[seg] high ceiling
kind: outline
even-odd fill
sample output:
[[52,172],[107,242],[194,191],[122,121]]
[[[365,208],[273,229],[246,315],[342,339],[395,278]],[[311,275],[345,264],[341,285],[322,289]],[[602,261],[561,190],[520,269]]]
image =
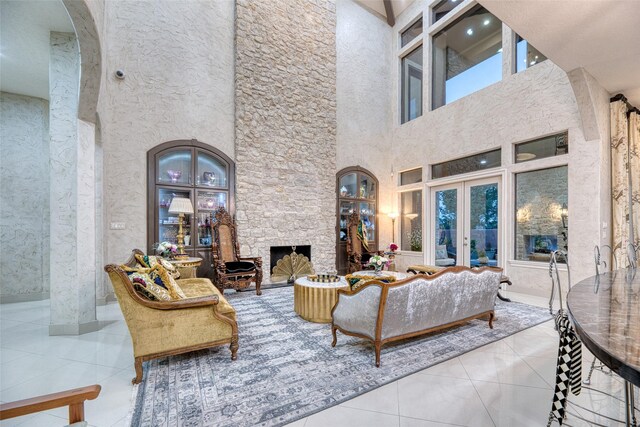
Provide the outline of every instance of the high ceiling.
[[45,99],[49,99],[49,40],[51,31],[62,32],[74,32],[73,26],[65,8],[60,0],[0,0],[0,90],[7,92],[31,96]]
[[613,95],[619,93],[623,93],[634,106],[640,107],[640,1],[634,0],[508,0],[479,0],[479,2],[541,52],[564,70],[568,72],[581,67],[589,73],[608,91]]
[[[369,9],[375,12],[386,20],[387,18],[384,2],[383,0],[356,0],[356,2],[360,3]],[[416,0],[389,0],[393,10],[394,16],[396,18],[410,5]]]

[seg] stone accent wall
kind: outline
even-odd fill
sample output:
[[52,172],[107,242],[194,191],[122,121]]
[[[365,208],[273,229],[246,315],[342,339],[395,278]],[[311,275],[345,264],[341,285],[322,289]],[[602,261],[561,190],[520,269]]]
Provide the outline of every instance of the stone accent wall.
[[236,134],[237,220],[242,254],[263,257],[265,279],[269,277],[269,246],[311,245],[312,259],[316,271],[335,270],[335,209],[336,135],[336,25],[335,1],[331,0],[301,0],[293,3],[276,0],[237,0],[236,7]]

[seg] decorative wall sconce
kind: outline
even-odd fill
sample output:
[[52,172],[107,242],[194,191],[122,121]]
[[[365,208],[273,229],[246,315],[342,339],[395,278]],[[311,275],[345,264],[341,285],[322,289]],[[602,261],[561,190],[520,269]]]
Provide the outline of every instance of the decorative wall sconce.
[[404,216],[410,219],[411,220],[412,220],[418,217],[418,214],[416,213],[407,213],[405,214],[404,215]]

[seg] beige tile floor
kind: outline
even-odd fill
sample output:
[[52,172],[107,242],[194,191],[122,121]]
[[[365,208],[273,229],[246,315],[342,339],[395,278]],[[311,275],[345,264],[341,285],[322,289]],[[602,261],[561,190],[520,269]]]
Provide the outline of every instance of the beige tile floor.
[[[549,321],[379,388],[339,405],[295,422],[290,426],[345,426],[350,427],[373,426],[429,427],[440,426],[545,426],[552,398],[557,346],[557,335]],[[102,384],[102,392],[97,400],[86,402],[86,419],[94,426],[125,426],[132,396],[133,359],[129,335],[117,303],[99,307],[97,315],[103,326],[100,331],[80,336],[52,337],[48,335],[49,301],[0,305],[0,401],[6,402],[95,383]],[[60,426],[66,424],[66,409],[57,409],[38,414],[0,422],[0,426]],[[595,409],[601,414],[622,417],[622,408],[617,400],[591,392],[585,392],[574,401],[582,406]],[[619,379],[597,372],[594,376],[594,386],[619,396],[622,390]],[[514,300],[546,307],[546,299],[519,294],[509,293]],[[592,358],[585,349],[584,372],[588,370]],[[574,418],[571,425],[587,425]],[[608,425],[606,418],[597,418],[600,423]]]

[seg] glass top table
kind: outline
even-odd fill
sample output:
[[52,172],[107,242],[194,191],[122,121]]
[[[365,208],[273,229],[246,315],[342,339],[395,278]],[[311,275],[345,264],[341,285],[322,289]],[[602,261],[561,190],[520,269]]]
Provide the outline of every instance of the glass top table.
[[598,359],[623,378],[640,387],[640,270],[628,268],[590,277],[574,285],[570,290],[567,297],[567,306],[578,335],[585,345]]

